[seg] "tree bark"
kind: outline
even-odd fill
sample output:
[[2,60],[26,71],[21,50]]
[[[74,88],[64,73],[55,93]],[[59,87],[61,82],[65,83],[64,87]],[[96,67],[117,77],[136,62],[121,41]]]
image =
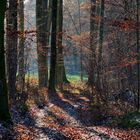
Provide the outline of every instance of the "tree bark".
[[58,1],[56,0],[52,0],[52,24],[51,39],[51,53],[50,68],[50,73],[49,84],[49,88],[50,92],[56,92],[55,88],[56,82],[55,75],[56,77],[56,67],[57,53],[56,44],[57,46],[56,42],[57,30],[57,5]]
[[6,6],[6,2],[7,1],[3,0],[0,3],[0,10],[1,8],[0,17],[0,120],[3,121],[9,121],[11,119],[10,116],[8,105],[8,97],[7,86],[6,79],[5,64],[5,56],[4,41],[4,21]]
[[58,11],[57,15],[58,13],[57,20],[57,59],[56,74],[56,83],[60,85],[61,85],[65,82],[69,82],[68,81],[66,77],[66,75],[64,63],[63,48],[62,42],[63,36],[63,0],[58,0]]
[[39,87],[45,87],[47,86],[48,78],[48,73],[47,56],[48,51],[47,46],[47,33],[48,35],[47,28],[47,16],[48,10],[47,12],[48,8],[48,1],[44,0],[37,0],[36,3],[36,18],[37,34],[37,48],[38,62],[38,66],[39,82]]
[[57,19],[57,59],[56,74],[56,83],[58,84],[62,84],[63,82],[63,72],[64,68],[63,70],[64,66],[63,53],[62,39],[63,37],[62,33],[63,35],[63,0],[58,0]]
[[137,6],[137,15],[136,13],[137,17],[136,15],[137,19],[137,28],[136,26],[137,30],[136,29],[137,37],[137,66],[138,80],[138,85],[137,83],[138,88],[137,93],[138,93],[138,97],[137,110],[140,111],[140,52],[139,39],[139,7],[140,3],[139,0],[136,1],[137,3],[136,2]]
[[100,20],[99,35],[99,47],[98,51],[99,49],[98,54],[99,54],[98,57],[98,65],[97,70],[98,68],[97,73],[98,71],[97,78],[98,88],[101,89],[103,88],[102,73],[103,68],[102,70],[103,64],[102,52],[103,44],[103,40],[104,26],[104,21],[103,23],[104,19],[104,0],[101,0],[100,12],[101,22]]
[[93,86],[95,84],[96,80],[96,67],[97,69],[96,60],[96,52],[97,42],[96,44],[97,40],[97,26],[98,26],[95,20],[96,12],[96,0],[91,0],[91,8],[90,23],[90,45],[89,60],[89,66],[88,81],[88,85]]
[[7,63],[8,67],[7,71],[8,75],[8,86],[10,99],[13,103],[16,99],[15,100],[16,96],[16,82],[17,66],[17,40],[18,36],[17,31],[17,0],[9,0],[9,5],[7,19],[7,38],[8,36],[7,41]]
[[20,34],[19,38],[19,42],[18,49],[19,50],[18,55],[18,77],[17,81],[18,79],[19,90],[22,94],[24,90],[25,80],[25,73],[24,58],[24,0],[19,0],[18,11],[18,20],[19,26],[18,24]]

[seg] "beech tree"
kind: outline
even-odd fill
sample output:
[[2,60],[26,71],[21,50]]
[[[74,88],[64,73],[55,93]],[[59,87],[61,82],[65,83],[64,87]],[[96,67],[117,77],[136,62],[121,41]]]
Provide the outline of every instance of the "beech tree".
[[[96,6],[97,8],[96,4],[96,0],[91,0],[91,4],[90,15],[91,13],[90,18],[90,46],[89,59],[89,63],[88,78],[88,85],[89,85],[93,88],[94,85],[95,87],[96,81],[97,65],[96,55],[97,41],[97,32],[98,24],[95,19],[96,15],[96,8],[97,10]],[[93,92],[93,89],[92,90]]]
[[63,39],[63,0],[58,0],[58,5],[57,20],[57,58],[56,73],[56,81],[57,85],[58,83],[62,85],[62,83],[69,83],[69,81],[67,79],[65,69],[64,62],[63,47],[63,43],[62,45]]
[[139,7],[140,3],[139,0],[136,1],[137,6],[136,15],[137,27],[136,25],[137,29],[136,27],[137,31],[136,29],[137,43],[137,64],[138,78],[138,85],[137,83],[138,88],[137,93],[138,91],[138,97],[137,110],[140,111],[140,48],[139,44],[140,46],[139,41]]
[[18,3],[19,1],[18,8],[18,24],[19,24],[18,26],[20,34],[19,37],[18,52],[18,79],[17,79],[18,81],[19,89],[22,94],[24,90],[25,80],[25,69],[24,54],[24,44],[25,40],[24,33],[24,0],[19,0]]
[[6,7],[6,2],[7,1],[3,0],[0,3],[0,10],[1,8],[0,17],[0,35],[1,33],[0,38],[0,120],[5,121],[9,120],[10,118],[9,110],[8,105],[8,93],[6,79],[5,64],[5,54],[4,39],[4,22]]
[[17,66],[17,42],[18,38],[17,27],[17,0],[9,0],[8,6],[7,17],[6,16],[7,20],[7,28],[6,26],[7,30],[7,69],[8,79],[8,83],[9,95],[12,102],[16,101],[15,100],[16,94],[15,96],[16,92],[16,82]]
[[57,19],[57,58],[56,73],[56,83],[62,84],[63,80],[64,63],[63,56],[63,48],[62,44],[63,30],[63,0],[58,0],[58,4]]
[[57,43],[56,45],[57,30],[57,5],[58,1],[56,0],[52,0],[52,22],[51,37],[51,55],[50,66],[50,70],[49,85],[49,89],[51,93],[56,92],[55,88],[56,84],[56,77],[55,79],[56,73],[56,67],[57,53],[57,49],[56,47]]
[[100,5],[100,14],[101,20],[99,24],[100,24],[99,27],[99,46],[98,50],[99,54],[98,52],[98,57],[97,72],[97,80],[98,88],[103,89],[103,82],[102,78],[103,66],[103,55],[102,57],[103,53],[103,40],[104,34],[103,36],[104,30],[104,0],[101,0]]
[[48,68],[47,55],[48,51],[47,46],[48,31],[47,24],[49,24],[47,18],[48,20],[48,1],[44,0],[37,0],[36,3],[36,18],[37,34],[37,46],[38,62],[38,67],[39,83],[39,87],[45,87],[47,86],[48,78]]

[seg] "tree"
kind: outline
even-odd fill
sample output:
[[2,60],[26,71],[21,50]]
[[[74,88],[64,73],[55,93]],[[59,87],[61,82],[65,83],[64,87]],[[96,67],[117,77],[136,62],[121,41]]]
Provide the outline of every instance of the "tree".
[[91,9],[90,13],[91,11],[90,20],[90,45],[89,60],[89,65],[88,80],[88,86],[89,84],[92,88],[92,92],[93,90],[93,86],[95,86],[96,80],[96,71],[97,67],[96,62],[96,49],[97,41],[96,43],[97,39],[97,30],[98,24],[97,24],[95,19],[96,13],[96,0],[91,0]]
[[5,56],[4,41],[4,20],[6,8],[6,2],[7,1],[3,0],[0,3],[0,10],[1,8],[0,17],[0,35],[1,33],[0,40],[0,120],[5,121],[9,120],[10,118],[9,110],[8,105],[8,97],[7,86],[6,79],[5,64]]
[[103,60],[102,52],[103,50],[102,51],[103,44],[103,40],[104,34],[103,36],[104,30],[104,21],[103,23],[104,19],[104,0],[101,0],[101,2],[100,6],[101,4],[100,9],[100,16],[101,18],[99,30],[99,44],[98,55],[99,53],[98,58],[98,63],[97,70],[98,68],[97,73],[97,80],[98,88],[101,89],[103,88],[102,74]]
[[18,77],[17,81],[18,79],[19,89],[22,94],[24,90],[25,80],[25,70],[24,66],[25,68],[24,59],[24,0],[19,0],[18,9],[18,17],[19,23],[18,21],[19,25],[19,30],[20,34],[19,39],[18,51],[19,49],[18,56]]
[[58,0],[58,10],[57,15],[58,13],[57,18],[57,59],[56,74],[56,83],[62,85],[62,83],[69,83],[66,77],[66,75],[64,63],[63,48],[62,42],[63,38],[63,0]]
[[48,0],[37,0],[36,3],[36,18],[37,34],[37,48],[38,62],[38,66],[39,82],[39,87],[45,87],[47,86],[48,78],[48,73],[47,56],[48,51],[47,46],[48,30],[47,25],[48,13],[47,15],[48,11],[47,12],[48,8]]
[[[81,69],[80,67],[81,71],[80,75],[81,77],[81,81],[83,81],[83,47],[81,43],[81,37],[80,39],[80,43],[79,41],[80,45],[80,65]],[[80,0],[76,1],[78,2],[78,7],[79,21],[79,35],[81,36],[82,27],[81,24],[81,11],[80,7],[81,1]]]
[[62,84],[63,82],[63,72],[64,68],[63,70],[64,66],[63,53],[62,39],[63,37],[63,0],[58,0],[57,19],[57,58],[56,73],[56,83]]
[[139,39],[139,7],[140,3],[139,0],[136,1],[137,6],[136,10],[137,8],[136,12],[137,10],[136,14],[137,20],[137,29],[136,27],[137,31],[136,29],[137,39],[137,66],[138,80],[138,85],[137,83],[138,88],[137,93],[138,91],[138,97],[137,110],[140,111],[140,52]]
[[8,82],[8,86],[10,99],[13,99],[10,101],[14,102],[15,100],[16,94],[15,96],[16,92],[16,82],[17,66],[17,41],[18,37],[17,30],[17,0],[9,0],[9,4],[7,18],[6,16],[7,20],[7,66]]
[[57,5],[58,1],[56,0],[52,0],[52,23],[51,38],[51,53],[50,68],[50,73],[49,84],[49,88],[50,92],[55,92],[56,90],[55,91],[56,79],[55,80],[56,73],[56,67],[57,53],[56,44],[57,46],[56,42],[57,30]]

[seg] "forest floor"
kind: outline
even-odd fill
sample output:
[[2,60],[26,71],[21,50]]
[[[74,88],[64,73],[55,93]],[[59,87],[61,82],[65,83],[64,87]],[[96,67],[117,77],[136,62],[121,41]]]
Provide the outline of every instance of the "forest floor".
[[89,100],[85,94],[79,92],[78,87],[75,87],[72,92],[68,90],[63,92],[58,91],[56,96],[50,99],[52,100],[46,99],[45,98],[45,102],[33,103],[28,104],[28,111],[25,113],[20,112],[20,110],[16,109],[12,109],[12,113],[14,125],[11,127],[5,128],[0,124],[0,140],[140,140],[140,131],[133,129],[126,129],[107,125],[108,119],[102,121],[97,123],[97,124],[92,122],[91,114],[88,109],[89,105]]

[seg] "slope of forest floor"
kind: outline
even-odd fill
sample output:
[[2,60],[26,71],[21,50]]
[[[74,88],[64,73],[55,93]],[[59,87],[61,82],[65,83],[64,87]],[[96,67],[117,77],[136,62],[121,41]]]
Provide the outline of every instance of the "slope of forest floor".
[[[116,126],[108,125],[108,121],[112,118],[107,118],[97,123],[92,121],[94,116],[89,110],[89,99],[82,91],[78,86],[73,86],[71,90],[65,90],[62,92],[58,91],[56,96],[52,97],[50,101],[47,97],[42,103],[42,99],[40,97],[40,101],[37,102],[32,100],[28,101],[27,106],[23,106],[22,109],[27,111],[21,111],[21,108],[16,108],[16,107],[12,109],[12,114],[14,125],[8,128],[6,128],[0,125],[0,139],[5,140],[136,140],[140,139],[140,131],[137,129],[127,129]],[[43,89],[41,92],[45,93],[46,98],[48,94],[47,89]],[[32,91],[35,96],[36,93]]]

